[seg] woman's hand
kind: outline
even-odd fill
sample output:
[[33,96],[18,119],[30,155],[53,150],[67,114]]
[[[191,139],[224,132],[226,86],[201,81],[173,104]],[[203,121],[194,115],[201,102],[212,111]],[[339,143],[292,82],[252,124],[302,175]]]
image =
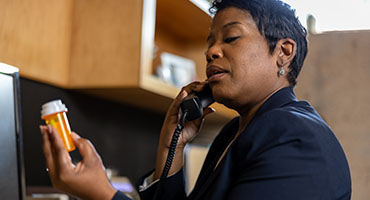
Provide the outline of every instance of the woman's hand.
[[[206,82],[194,82],[190,84],[182,88],[182,89],[170,106],[165,118],[161,131],[158,149],[157,155],[156,170],[154,176],[155,179],[159,178],[166,160],[172,137],[177,125],[180,121],[179,116],[179,110],[181,102],[192,92],[200,92],[203,88]],[[203,117],[192,121],[187,121],[180,135],[173,164],[169,173],[172,174],[177,171],[181,169],[183,161],[183,150],[186,144],[190,142],[196,135],[196,134],[200,128],[204,118],[207,115],[214,112],[214,110],[208,107],[203,110]]]
[[55,188],[66,192],[83,199],[89,200],[100,199],[98,200],[112,199],[116,191],[109,182],[106,175],[104,167],[100,158],[92,144],[87,140],[79,137],[76,133],[72,132],[72,137],[75,144],[79,150],[83,160],[76,165],[73,164],[69,155],[63,144],[63,143],[56,130],[56,129],[49,125],[47,126],[40,126],[43,140],[43,149],[50,178],[52,183]]
[[[182,88],[182,89],[170,106],[165,118],[162,128],[161,132],[159,145],[165,147],[169,148],[173,133],[177,125],[180,121],[179,116],[179,111],[181,102],[192,92],[201,92],[206,82],[194,82],[190,84]],[[192,121],[187,121],[180,135],[178,143],[177,148],[184,148],[186,144],[192,140],[196,135],[203,121],[204,117],[215,111],[210,107],[204,109],[203,117]]]

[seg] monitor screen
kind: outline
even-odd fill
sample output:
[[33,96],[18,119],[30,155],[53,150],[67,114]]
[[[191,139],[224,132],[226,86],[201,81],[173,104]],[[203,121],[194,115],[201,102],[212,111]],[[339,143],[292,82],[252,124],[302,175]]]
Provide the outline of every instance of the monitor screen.
[[0,199],[24,199],[24,189],[25,191],[24,183],[22,145],[21,128],[20,124],[19,89],[19,78],[17,69],[6,64],[0,63]]

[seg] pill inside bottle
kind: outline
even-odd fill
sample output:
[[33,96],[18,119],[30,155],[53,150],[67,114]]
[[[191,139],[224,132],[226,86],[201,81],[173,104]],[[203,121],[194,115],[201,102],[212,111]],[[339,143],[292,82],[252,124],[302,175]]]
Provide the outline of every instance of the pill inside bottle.
[[65,147],[69,152],[75,150],[76,148],[72,139],[71,135],[71,131],[66,113],[67,113],[68,110],[61,100],[57,100],[51,101],[42,105],[41,118],[46,121],[44,122],[48,125],[50,125],[54,127],[57,131],[63,142]]

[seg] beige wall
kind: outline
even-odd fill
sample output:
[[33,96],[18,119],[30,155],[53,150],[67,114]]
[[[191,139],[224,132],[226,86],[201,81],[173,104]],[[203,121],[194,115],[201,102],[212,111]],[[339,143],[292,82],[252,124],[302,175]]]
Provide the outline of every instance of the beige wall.
[[185,163],[186,183],[186,190],[189,194],[194,187],[199,174],[204,161],[209,149],[207,146],[199,145],[187,145],[186,149],[184,150],[186,151],[185,155]]
[[370,198],[370,31],[354,31],[350,32],[331,32],[309,36],[309,53],[299,78],[296,92],[299,99],[306,99],[312,104],[328,123],[334,131],[341,143],[347,156],[351,170],[353,194],[352,196],[354,200],[364,200]]

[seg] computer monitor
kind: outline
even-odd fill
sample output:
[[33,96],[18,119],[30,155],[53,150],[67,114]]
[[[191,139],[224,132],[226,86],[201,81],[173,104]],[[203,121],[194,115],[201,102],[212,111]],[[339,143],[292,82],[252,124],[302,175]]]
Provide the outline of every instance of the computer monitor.
[[22,200],[25,199],[25,183],[23,161],[22,138],[20,107],[20,103],[19,78],[18,69],[9,65],[0,62],[0,199]]

